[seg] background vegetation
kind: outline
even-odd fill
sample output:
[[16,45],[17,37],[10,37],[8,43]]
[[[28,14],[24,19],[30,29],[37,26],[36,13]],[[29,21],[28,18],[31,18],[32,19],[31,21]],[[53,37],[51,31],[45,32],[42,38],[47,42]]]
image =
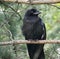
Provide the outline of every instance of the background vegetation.
[[[23,39],[24,41],[24,35],[23,37],[21,29],[23,22],[22,23],[23,19],[23,18],[26,11],[27,10],[31,8],[35,8],[39,10],[41,13],[39,16],[42,18],[46,26],[47,32],[47,40],[59,40],[60,38],[60,4],[54,4],[56,5],[52,4],[47,4],[33,5],[24,4],[14,3],[10,3],[0,2],[0,42],[3,41],[17,40],[20,39],[18,40]],[[12,44],[13,45],[5,46],[0,46],[0,59],[29,59],[28,53],[27,52],[27,48],[25,44],[16,45]],[[45,44],[45,47],[44,47],[46,59],[60,59],[60,44]]]

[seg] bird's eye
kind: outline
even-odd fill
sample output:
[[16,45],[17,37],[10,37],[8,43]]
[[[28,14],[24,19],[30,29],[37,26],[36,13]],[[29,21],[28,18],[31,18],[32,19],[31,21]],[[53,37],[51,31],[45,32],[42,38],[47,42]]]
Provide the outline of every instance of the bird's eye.
[[33,13],[37,11],[34,9],[31,10],[32,14]]

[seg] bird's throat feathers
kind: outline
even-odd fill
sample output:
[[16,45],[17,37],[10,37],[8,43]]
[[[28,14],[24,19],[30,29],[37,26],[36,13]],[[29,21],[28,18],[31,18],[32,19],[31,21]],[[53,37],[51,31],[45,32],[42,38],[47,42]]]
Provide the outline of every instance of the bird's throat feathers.
[[36,17],[26,17],[27,20],[23,20],[26,22],[31,23],[36,23],[37,21],[41,21],[41,18],[40,20],[38,16]]

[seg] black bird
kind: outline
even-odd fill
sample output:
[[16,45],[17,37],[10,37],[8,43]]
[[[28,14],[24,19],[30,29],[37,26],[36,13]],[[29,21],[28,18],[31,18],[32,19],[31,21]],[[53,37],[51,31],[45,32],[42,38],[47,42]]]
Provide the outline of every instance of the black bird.
[[[23,21],[23,25],[22,29],[23,35],[24,35],[26,40],[30,40],[28,39],[33,40],[45,40],[46,38],[46,30],[45,25],[42,20],[41,17],[40,19],[38,15],[41,13],[36,9],[33,8],[28,10],[27,11],[25,14]],[[44,49],[44,44],[27,44],[28,51],[30,58],[31,59],[45,59],[44,51],[43,47]]]

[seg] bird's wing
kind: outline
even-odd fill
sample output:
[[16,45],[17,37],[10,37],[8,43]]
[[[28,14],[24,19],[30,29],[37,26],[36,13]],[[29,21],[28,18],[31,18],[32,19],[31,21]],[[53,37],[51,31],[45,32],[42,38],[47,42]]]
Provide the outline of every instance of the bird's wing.
[[41,37],[41,39],[45,40],[46,38],[46,28],[44,22],[43,24],[43,33]]

